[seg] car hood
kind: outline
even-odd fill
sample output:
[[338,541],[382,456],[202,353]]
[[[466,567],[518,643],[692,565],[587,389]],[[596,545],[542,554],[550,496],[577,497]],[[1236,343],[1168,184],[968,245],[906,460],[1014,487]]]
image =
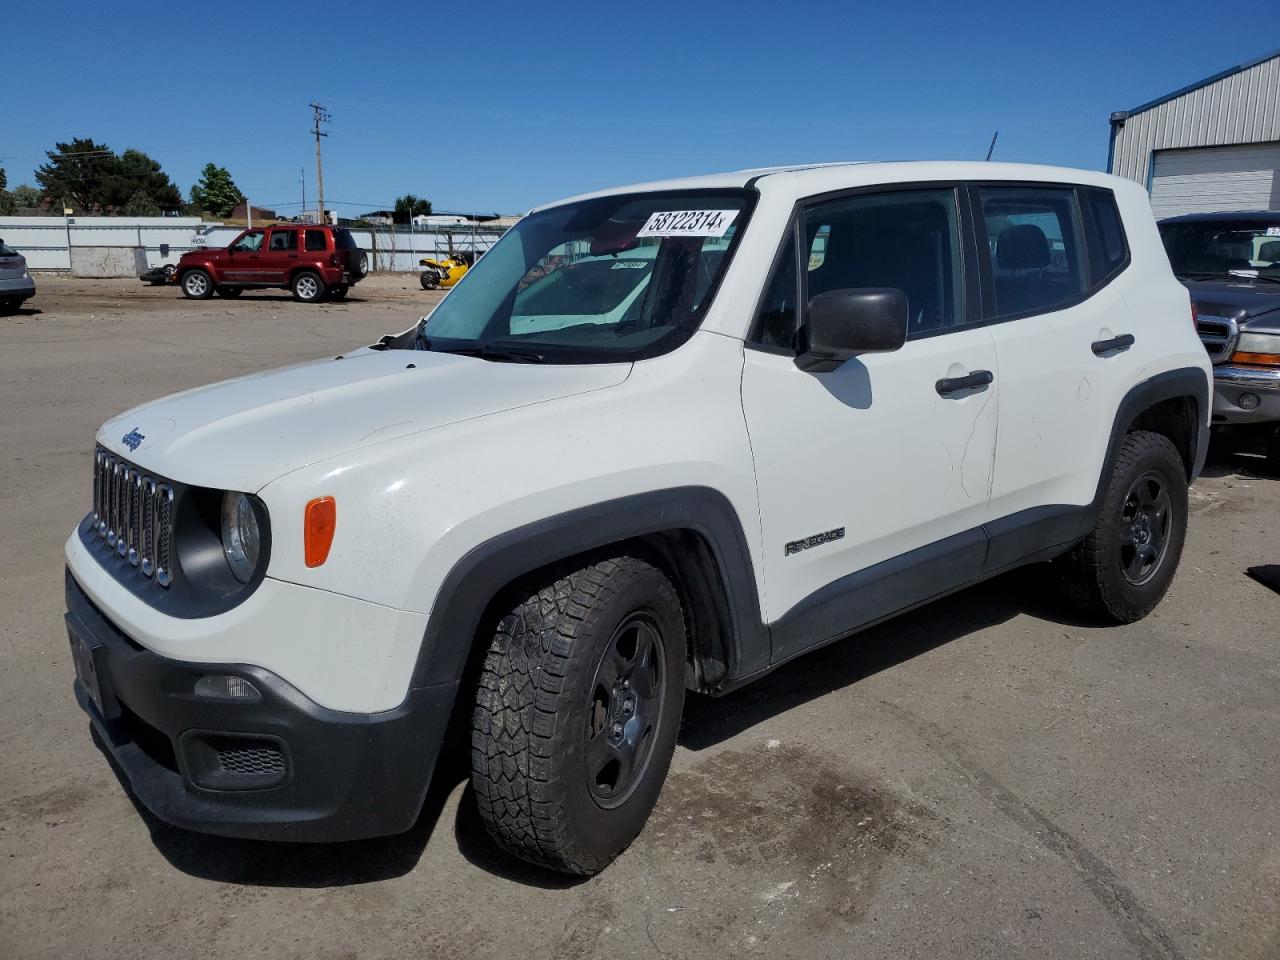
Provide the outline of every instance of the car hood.
[[180,482],[223,489],[255,491],[288,472],[353,449],[469,419],[617,385],[629,375],[631,364],[579,365],[505,363],[442,353],[399,350],[376,351],[365,348],[344,358],[326,359],[227,381],[173,395],[139,406],[106,422],[97,434],[98,443],[148,470]]
[[1199,313],[1230,318],[1242,323],[1249,321],[1250,330],[1280,326],[1280,283],[1219,280],[1191,280],[1185,282]]

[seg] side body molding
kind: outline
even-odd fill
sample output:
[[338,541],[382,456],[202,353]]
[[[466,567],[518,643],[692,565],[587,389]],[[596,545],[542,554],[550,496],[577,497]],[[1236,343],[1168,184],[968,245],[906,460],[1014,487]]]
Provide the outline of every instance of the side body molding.
[[753,674],[768,664],[770,656],[769,630],[762,624],[754,568],[740,518],[724,494],[710,488],[686,486],[628,496],[563,513],[504,533],[473,548],[452,568],[442,584],[428,622],[411,684],[415,688],[461,678],[471,655],[480,621],[493,597],[515,579],[556,562],[624,540],[675,531],[692,531],[705,539],[718,572],[727,628],[723,637],[729,677]]

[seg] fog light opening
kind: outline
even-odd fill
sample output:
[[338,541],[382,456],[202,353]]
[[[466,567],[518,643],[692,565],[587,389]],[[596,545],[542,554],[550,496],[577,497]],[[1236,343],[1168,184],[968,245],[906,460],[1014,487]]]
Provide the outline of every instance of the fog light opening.
[[261,694],[251,682],[241,677],[229,675],[207,675],[200,678],[195,685],[194,692],[197,697],[254,702],[262,701]]
[[1237,400],[1237,404],[1242,410],[1251,411],[1257,409],[1260,403],[1260,398],[1255,394],[1246,392],[1239,395]]

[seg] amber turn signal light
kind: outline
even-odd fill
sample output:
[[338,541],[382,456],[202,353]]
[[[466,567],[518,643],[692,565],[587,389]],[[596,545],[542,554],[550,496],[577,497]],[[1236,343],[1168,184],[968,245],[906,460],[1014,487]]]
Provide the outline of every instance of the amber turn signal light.
[[336,528],[336,502],[333,497],[326,496],[313,499],[306,505],[304,516],[304,549],[306,567],[317,567],[325,563],[332,543]]
[[1280,366],[1280,355],[1237,351],[1231,358],[1231,363],[1252,366]]

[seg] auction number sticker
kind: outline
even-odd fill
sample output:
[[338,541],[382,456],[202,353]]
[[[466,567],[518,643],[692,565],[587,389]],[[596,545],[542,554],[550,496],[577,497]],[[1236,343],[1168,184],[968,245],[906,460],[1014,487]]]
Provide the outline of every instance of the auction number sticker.
[[1266,236],[1273,236],[1280,237],[1280,226],[1266,227]]
[[738,210],[678,210],[654,212],[636,237],[723,237],[735,220]]

